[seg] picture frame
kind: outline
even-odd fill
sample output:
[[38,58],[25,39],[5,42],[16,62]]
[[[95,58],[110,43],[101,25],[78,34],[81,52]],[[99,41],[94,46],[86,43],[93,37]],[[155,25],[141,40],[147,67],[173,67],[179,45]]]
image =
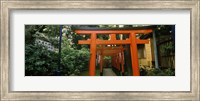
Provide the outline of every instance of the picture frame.
[[[104,1],[96,0],[83,0],[67,1],[63,0],[57,1],[58,0],[53,1],[51,0],[47,1],[29,0],[25,1],[19,0],[1,0],[1,42],[1,70],[0,68],[1,74],[1,81],[0,86],[1,96],[1,100],[5,101],[12,100],[189,100],[196,101],[200,100],[200,89],[199,84],[200,86],[199,63],[199,24],[200,20],[199,13],[199,0],[189,1],[182,0],[168,1],[161,0],[157,1],[151,0],[141,1],[123,0],[125,1],[111,0]],[[58,10],[67,9],[102,10],[112,9],[132,10],[160,10],[164,9],[177,10],[190,10],[191,19],[191,35],[190,39],[191,51],[191,55],[190,59],[191,63],[191,78],[190,83],[191,91],[187,92],[183,92],[179,91],[175,92],[147,91],[133,91],[129,92],[123,91],[124,92],[112,91],[107,92],[105,91],[96,92],[90,91],[85,92],[77,91],[70,91],[62,92],[54,91],[56,92],[48,91],[43,92],[35,91],[19,91],[21,92],[14,91],[10,91],[9,87],[10,83],[10,77],[9,73],[10,69],[10,58],[12,58],[9,52],[10,50],[10,34],[9,21],[10,23],[9,17],[10,11],[16,9],[20,9],[24,10],[28,9],[41,10]]]

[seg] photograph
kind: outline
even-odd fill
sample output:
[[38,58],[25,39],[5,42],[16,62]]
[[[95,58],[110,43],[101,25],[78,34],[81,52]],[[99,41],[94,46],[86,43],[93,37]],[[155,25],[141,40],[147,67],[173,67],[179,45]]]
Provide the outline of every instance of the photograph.
[[175,25],[159,25],[137,24],[128,25],[122,24],[116,24],[76,25],[33,25],[24,25],[25,29],[24,34],[25,32],[25,76],[175,76]]
[[86,101],[90,100],[113,101],[168,101],[175,100],[200,101],[200,73],[200,54],[199,48],[200,46],[200,26],[200,0],[119,0],[41,0],[0,0],[1,4],[1,14],[0,18],[1,28],[0,42],[1,51],[0,55],[1,59],[0,74],[0,101],[8,101],[12,100],[23,101]]

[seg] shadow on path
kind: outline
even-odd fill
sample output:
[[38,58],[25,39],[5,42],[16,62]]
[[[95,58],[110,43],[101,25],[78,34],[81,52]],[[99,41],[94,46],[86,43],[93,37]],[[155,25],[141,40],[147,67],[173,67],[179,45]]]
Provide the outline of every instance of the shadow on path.
[[111,68],[104,68],[103,71],[103,76],[116,76],[116,75],[112,70]]

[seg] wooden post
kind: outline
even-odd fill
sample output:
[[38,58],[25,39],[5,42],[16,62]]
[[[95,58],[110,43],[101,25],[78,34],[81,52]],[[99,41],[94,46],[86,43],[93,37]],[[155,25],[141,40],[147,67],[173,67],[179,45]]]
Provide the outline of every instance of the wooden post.
[[122,76],[124,76],[124,55],[123,51],[121,52],[122,56],[121,62],[122,70]]
[[132,33],[130,33],[130,37],[131,41],[130,47],[131,51],[130,49],[131,53],[132,70],[132,75],[135,76],[140,76],[140,73],[138,59],[138,53],[137,49],[136,36],[134,32]]
[[120,72],[120,62],[119,53],[117,53],[117,68]]
[[122,68],[121,64],[122,64],[121,52],[117,53],[119,54],[119,68],[120,72],[122,72]]
[[95,67],[96,61],[96,33],[92,33],[91,35],[91,39],[90,50],[90,55],[91,53],[90,57],[90,61],[89,74],[91,76],[95,76],[95,69],[96,65]]
[[153,42],[154,47],[154,51],[155,63],[155,68],[159,68],[158,58],[157,45],[156,38],[155,29],[153,32],[153,40],[154,44]]
[[117,70],[117,57],[115,53],[114,64],[114,66]]
[[116,40],[116,34],[110,34],[110,40]]
[[100,76],[103,76],[103,55],[100,55]]

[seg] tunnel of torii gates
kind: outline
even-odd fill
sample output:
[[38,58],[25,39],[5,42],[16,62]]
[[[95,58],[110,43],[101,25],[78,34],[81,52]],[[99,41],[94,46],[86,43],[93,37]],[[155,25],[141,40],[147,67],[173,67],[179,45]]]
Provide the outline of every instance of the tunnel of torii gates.
[[[86,44],[90,45],[90,56],[89,71],[89,75],[91,76],[95,76],[96,64],[96,55],[98,54],[99,61],[100,67],[100,72],[102,75],[103,69],[103,57],[106,56],[111,56],[112,60],[112,66],[121,71],[123,75],[124,71],[124,52],[126,49],[122,47],[122,45],[129,44],[130,46],[131,57],[132,71],[132,75],[135,76],[140,76],[140,73],[138,59],[138,55],[137,44],[148,44],[149,42],[149,40],[144,40],[138,39],[136,38],[136,34],[148,34],[152,32],[154,30],[151,28],[131,28],[127,29],[113,28],[115,29],[107,28],[99,28],[93,29],[83,28],[75,29],[75,32],[80,35],[84,35],[88,34],[90,35],[90,39],[86,40],[80,40],[79,39],[78,44]],[[109,40],[103,40],[97,39],[97,34],[109,34],[110,38]],[[129,36],[130,37],[124,40],[117,40],[116,38],[116,34],[128,34]],[[114,47],[111,45],[120,45],[120,47]],[[112,47],[103,47],[106,45],[110,45]],[[97,48],[97,45],[102,46]],[[121,70],[120,68],[121,65]]]

